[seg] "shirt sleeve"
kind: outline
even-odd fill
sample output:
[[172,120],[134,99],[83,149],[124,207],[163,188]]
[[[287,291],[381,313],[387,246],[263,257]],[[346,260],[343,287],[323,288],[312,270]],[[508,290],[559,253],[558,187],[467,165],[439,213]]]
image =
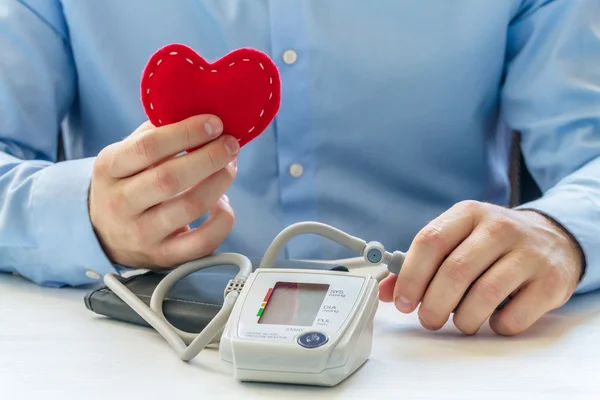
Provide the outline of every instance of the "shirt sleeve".
[[76,74],[69,47],[68,35],[59,2],[54,0],[34,0],[26,1],[0,0],[0,124],[0,271],[17,273],[41,285],[54,286],[79,285],[95,281],[108,272],[114,272],[115,268],[106,257],[97,239],[89,219],[87,203],[93,158],[56,163],[56,155],[60,123],[73,103],[76,89]]
[[521,148],[527,166],[543,193],[543,197],[518,207],[536,210],[554,220],[573,236],[584,254],[584,273],[577,289],[578,294],[600,288],[600,0],[541,1],[531,0],[512,23],[508,34],[507,70],[501,99],[504,118],[508,125],[522,135]]

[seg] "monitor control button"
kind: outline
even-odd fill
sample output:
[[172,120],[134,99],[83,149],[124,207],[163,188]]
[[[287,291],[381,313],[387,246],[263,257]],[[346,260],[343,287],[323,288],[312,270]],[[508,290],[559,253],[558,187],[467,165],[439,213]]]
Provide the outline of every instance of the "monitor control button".
[[325,334],[318,332],[307,332],[300,335],[297,340],[298,344],[303,347],[308,348],[316,348],[322,346],[328,342],[328,338]]

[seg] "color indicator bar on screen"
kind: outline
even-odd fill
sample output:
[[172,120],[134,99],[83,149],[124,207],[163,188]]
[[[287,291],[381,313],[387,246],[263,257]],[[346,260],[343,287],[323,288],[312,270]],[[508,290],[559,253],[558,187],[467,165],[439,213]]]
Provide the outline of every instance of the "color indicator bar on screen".
[[259,310],[258,309],[257,317],[260,317],[264,311],[264,309],[272,293],[273,289],[274,288],[269,288]]

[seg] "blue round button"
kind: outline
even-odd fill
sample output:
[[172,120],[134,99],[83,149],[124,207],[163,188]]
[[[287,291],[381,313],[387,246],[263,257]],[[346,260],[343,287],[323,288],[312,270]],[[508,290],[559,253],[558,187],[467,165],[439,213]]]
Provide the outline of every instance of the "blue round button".
[[379,249],[372,249],[368,252],[367,257],[370,262],[375,264],[380,262],[382,259],[383,258],[382,253]]
[[328,342],[328,338],[325,334],[318,332],[306,332],[299,336],[297,340],[298,344],[306,348],[316,348],[321,346]]

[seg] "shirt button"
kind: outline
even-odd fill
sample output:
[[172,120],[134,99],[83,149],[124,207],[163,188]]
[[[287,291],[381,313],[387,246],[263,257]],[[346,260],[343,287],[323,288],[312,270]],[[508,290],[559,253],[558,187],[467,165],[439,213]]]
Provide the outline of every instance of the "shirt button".
[[303,172],[303,168],[301,164],[295,163],[290,166],[289,171],[290,175],[295,178],[299,178],[302,174]]
[[296,62],[297,58],[297,54],[295,51],[291,50],[288,50],[283,53],[283,59],[286,64],[292,64]]
[[100,275],[96,272],[92,270],[86,270],[86,272],[85,273],[88,278],[96,280],[100,279]]

